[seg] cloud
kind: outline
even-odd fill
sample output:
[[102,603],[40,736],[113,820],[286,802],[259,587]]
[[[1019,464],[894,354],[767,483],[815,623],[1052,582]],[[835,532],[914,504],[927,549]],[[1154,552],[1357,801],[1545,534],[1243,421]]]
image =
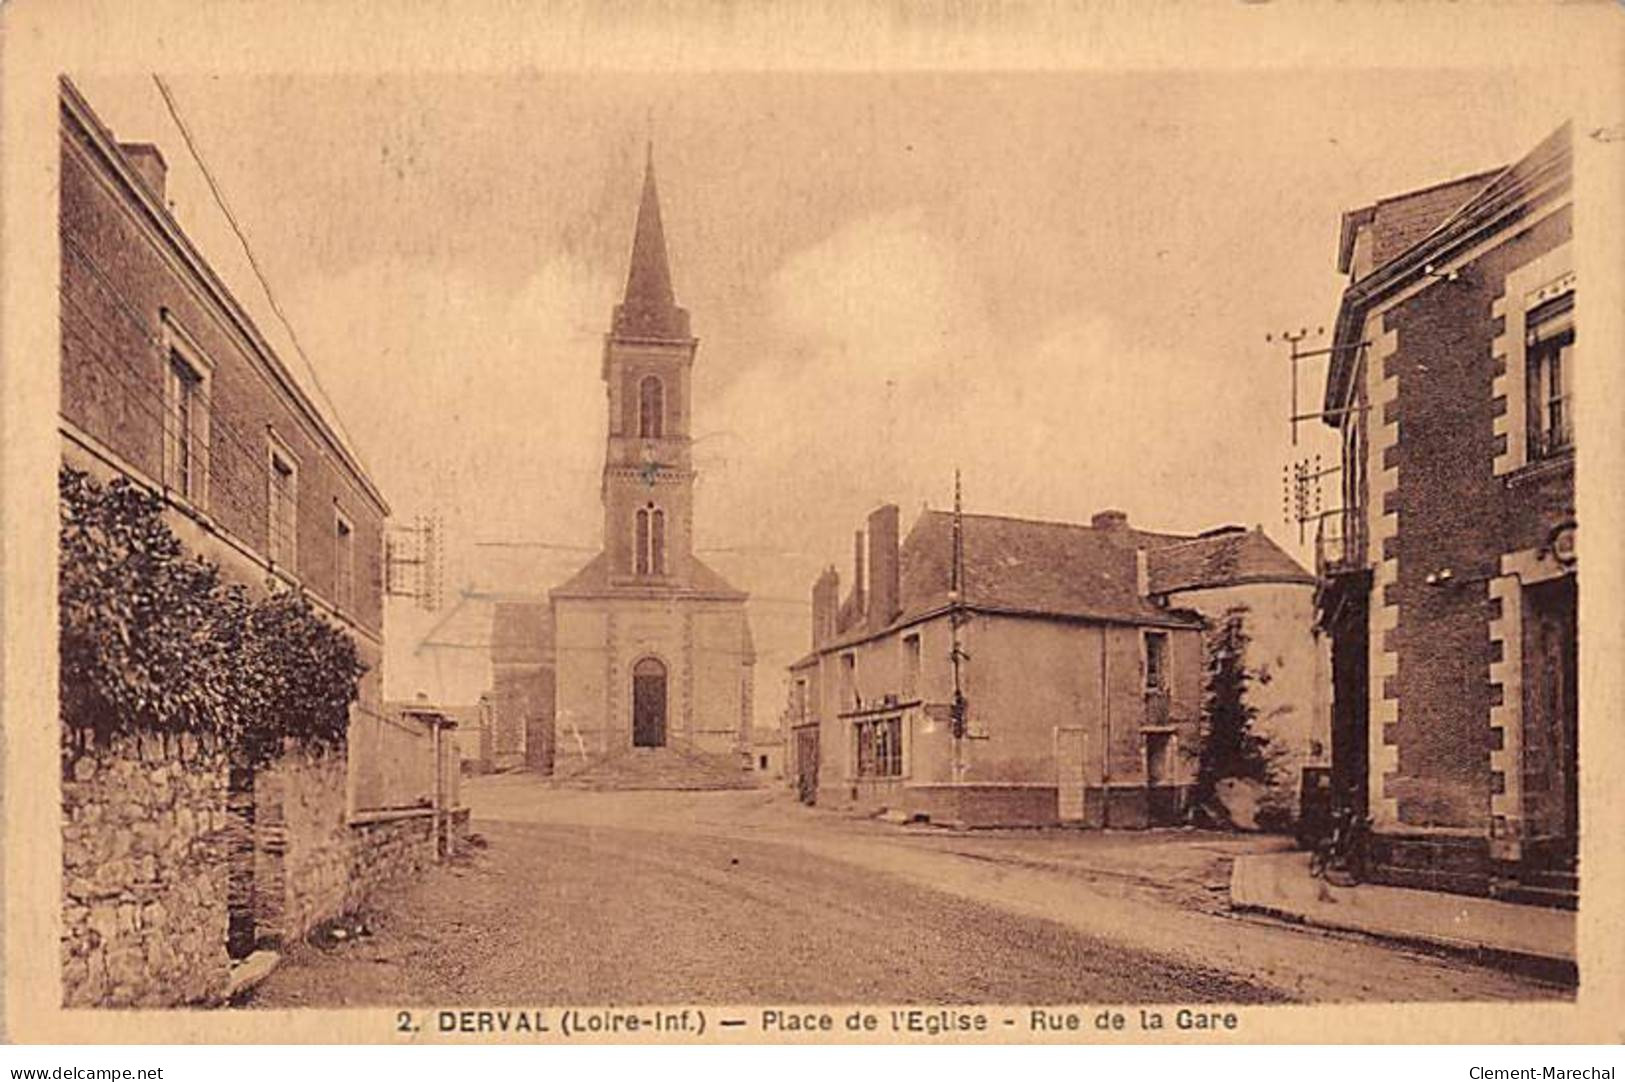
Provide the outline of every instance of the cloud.
[[462,524],[481,538],[506,530],[560,530],[580,520],[579,510],[596,505],[595,474],[600,463],[603,425],[598,336],[587,318],[613,295],[613,286],[565,260],[552,260],[516,286],[486,279],[472,272],[395,261],[367,264],[321,283],[321,293],[297,298],[308,345],[340,413],[388,496],[402,515],[433,511],[470,520]]
[[[605,423],[599,365],[601,338],[590,322],[614,294],[613,284],[564,259],[554,259],[517,284],[491,280],[473,272],[394,260],[364,264],[290,300],[305,343],[340,416],[401,523],[419,514],[438,514],[445,524],[445,609],[433,615],[391,605],[385,676],[392,694],[428,689],[441,698],[471,701],[490,679],[482,654],[417,650],[424,635],[441,624],[466,587],[543,590],[586,560],[584,552],[528,549],[529,561],[505,560],[506,581],[492,582],[490,553],[475,544],[496,539],[592,545],[599,535],[598,483]],[[454,638],[479,640],[485,629],[459,616]]]

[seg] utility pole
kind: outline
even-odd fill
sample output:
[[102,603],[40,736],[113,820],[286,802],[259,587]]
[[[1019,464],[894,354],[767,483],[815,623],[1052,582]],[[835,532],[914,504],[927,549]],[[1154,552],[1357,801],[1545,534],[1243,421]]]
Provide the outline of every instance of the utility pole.
[[[1315,523],[1315,561],[1319,565],[1325,518],[1343,514],[1343,507],[1324,508],[1322,497],[1322,479],[1341,472],[1342,465],[1323,466],[1319,454],[1294,461],[1283,468],[1283,522],[1288,525],[1297,523],[1300,547],[1307,542],[1307,525]],[[1298,426],[1301,422],[1337,418],[1366,412],[1369,407],[1355,397],[1351,404],[1328,410],[1303,410],[1299,403],[1300,365],[1305,360],[1322,357],[1332,358],[1341,353],[1353,355],[1356,361],[1363,354],[1367,343],[1362,341],[1345,345],[1311,349],[1301,349],[1301,343],[1325,335],[1325,326],[1317,326],[1312,335],[1307,327],[1264,335],[1267,343],[1279,340],[1288,344],[1291,373],[1291,397],[1289,413],[1292,446],[1299,444]]]
[[1299,366],[1302,361],[1318,357],[1329,357],[1341,352],[1362,353],[1367,345],[1364,341],[1339,348],[1335,346],[1306,350],[1299,349],[1300,342],[1325,335],[1324,326],[1316,328],[1313,337],[1307,328],[1300,328],[1296,331],[1283,331],[1278,334],[1267,333],[1264,340],[1268,343],[1274,342],[1277,338],[1289,345],[1289,362],[1291,370],[1291,397],[1289,417],[1293,447],[1298,444],[1298,423],[1305,421],[1340,415],[1350,412],[1363,412],[1367,407],[1363,405],[1325,411],[1299,412]]
[[951,730],[953,737],[953,778],[956,783],[960,781],[963,770],[963,743],[967,730],[967,702],[962,689],[961,665],[968,657],[961,646],[960,629],[965,620],[964,603],[964,591],[962,496],[960,471],[955,469],[954,508],[952,522],[952,549],[949,597],[950,609],[951,652],[950,656],[953,679],[953,696],[950,708]]
[[414,600],[421,609],[432,612],[438,610],[442,602],[444,560],[443,523],[440,515],[417,516],[411,526],[390,525],[386,528],[385,551],[385,596]]

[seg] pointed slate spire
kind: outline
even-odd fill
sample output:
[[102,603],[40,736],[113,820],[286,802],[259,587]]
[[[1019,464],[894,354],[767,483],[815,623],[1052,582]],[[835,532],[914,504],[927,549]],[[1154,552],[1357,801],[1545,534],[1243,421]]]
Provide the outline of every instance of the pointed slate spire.
[[664,339],[685,339],[690,338],[688,312],[675,304],[655,179],[651,142],[647,149],[645,176],[636,225],[625,293],[622,303],[615,307],[613,332],[616,336]]

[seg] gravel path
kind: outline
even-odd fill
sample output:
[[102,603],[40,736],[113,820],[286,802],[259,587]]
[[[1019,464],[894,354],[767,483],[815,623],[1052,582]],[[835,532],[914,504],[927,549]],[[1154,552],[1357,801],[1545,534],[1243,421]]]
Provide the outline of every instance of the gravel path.
[[1044,921],[1021,917],[771,843],[606,828],[542,827],[503,823],[483,827],[489,848],[444,874],[388,898],[370,922],[373,934],[325,952],[306,946],[263,985],[253,1001],[262,1006],[413,1004],[839,1003],[1270,1002],[1283,997],[1230,975],[1150,956]]

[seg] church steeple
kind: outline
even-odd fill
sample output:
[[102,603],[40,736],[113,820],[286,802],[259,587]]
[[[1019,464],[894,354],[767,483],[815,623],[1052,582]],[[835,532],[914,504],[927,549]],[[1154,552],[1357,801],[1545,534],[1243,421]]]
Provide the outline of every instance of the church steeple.
[[676,304],[673,290],[656,186],[651,141],[647,148],[645,173],[624,298],[614,311],[613,332],[615,337],[673,340],[690,339],[688,312]]

